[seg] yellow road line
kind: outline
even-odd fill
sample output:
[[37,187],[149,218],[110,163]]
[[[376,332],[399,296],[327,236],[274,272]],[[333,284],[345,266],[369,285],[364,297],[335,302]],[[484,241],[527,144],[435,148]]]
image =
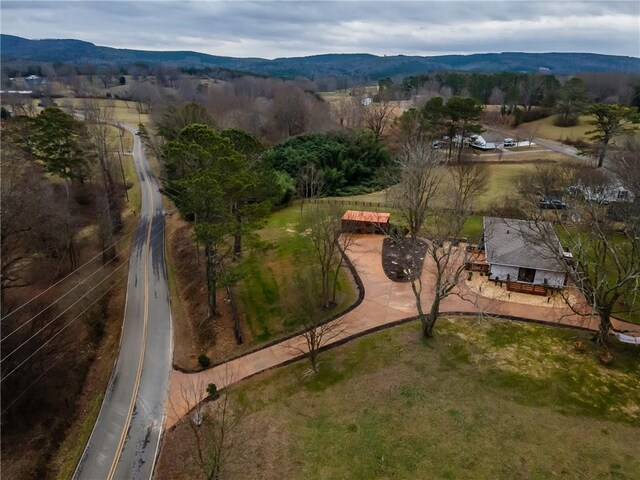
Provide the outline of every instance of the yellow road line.
[[148,293],[148,267],[150,252],[150,243],[153,219],[153,215],[151,210],[153,201],[153,195],[150,184],[150,178],[147,174],[146,180],[149,197],[149,225],[147,233],[145,255],[144,282],[145,287],[144,296],[144,305],[143,328],[142,345],[134,389],[126,419],[121,435],[116,453],[112,462],[107,479],[112,480],[114,476],[121,453],[123,448],[137,398],[141,377],[144,359],[146,344],[146,337],[148,318],[148,306],[149,302]]

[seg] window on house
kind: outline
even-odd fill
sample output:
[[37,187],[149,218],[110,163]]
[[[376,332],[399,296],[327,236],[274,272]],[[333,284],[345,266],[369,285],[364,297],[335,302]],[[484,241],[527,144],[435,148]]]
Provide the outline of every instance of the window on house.
[[629,192],[625,190],[619,190],[617,194],[617,198],[621,200],[626,199],[628,198],[628,194]]
[[527,268],[519,268],[518,277],[518,281],[522,282],[533,283],[535,276],[536,271],[535,269]]

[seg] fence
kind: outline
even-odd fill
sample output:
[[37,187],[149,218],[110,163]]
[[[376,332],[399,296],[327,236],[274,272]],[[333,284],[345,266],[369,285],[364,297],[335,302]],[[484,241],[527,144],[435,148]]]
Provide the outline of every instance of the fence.
[[[352,206],[373,207],[389,209],[394,209],[398,207],[392,203],[352,200],[346,200],[331,198],[307,198],[303,201],[311,203],[322,204],[322,203],[332,205]],[[465,212],[466,215],[481,215],[483,211],[478,211],[471,209]],[[450,211],[453,209],[447,208],[443,208],[442,211]]]
[[536,285],[520,282],[508,281],[506,282],[507,290],[509,291],[525,293],[542,296],[548,296],[548,288],[543,285]]
[[485,263],[473,262],[467,262],[465,265],[465,270],[471,271],[474,272],[489,273],[489,264]]
[[324,203],[332,205],[357,206],[365,206],[383,208],[392,208],[392,206],[386,203],[380,202],[363,201],[351,200],[344,200],[328,198],[312,198],[304,200],[311,203]]

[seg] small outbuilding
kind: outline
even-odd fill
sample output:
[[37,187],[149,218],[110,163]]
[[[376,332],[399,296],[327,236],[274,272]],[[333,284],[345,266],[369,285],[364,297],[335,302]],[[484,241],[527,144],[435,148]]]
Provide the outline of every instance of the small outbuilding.
[[341,229],[343,233],[378,234],[389,234],[389,225],[390,213],[347,210],[341,220]]

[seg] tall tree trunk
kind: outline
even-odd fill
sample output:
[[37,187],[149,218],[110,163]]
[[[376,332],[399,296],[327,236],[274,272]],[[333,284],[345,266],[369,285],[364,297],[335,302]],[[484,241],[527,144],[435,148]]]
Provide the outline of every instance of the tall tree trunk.
[[599,150],[598,163],[598,168],[602,167],[603,165],[606,154],[607,149],[609,140],[605,138],[602,143]]
[[234,261],[237,260],[241,257],[242,249],[242,238],[241,234],[237,232],[234,236],[234,244],[233,257]]
[[[418,318],[420,319],[423,333],[423,336],[427,336],[424,333],[426,328],[428,319],[424,312],[422,306],[421,297],[422,285],[420,277],[419,279],[411,278],[411,284],[412,290],[415,298],[417,313],[418,311]],[[415,284],[418,283],[418,286]]]
[[609,312],[600,312],[599,316],[600,316],[599,328],[596,337],[597,343],[605,347],[608,343],[608,337],[612,326]]
[[213,263],[213,256],[210,245],[205,245],[205,252],[206,274],[208,296],[208,315],[210,319],[218,314],[217,310],[216,291],[216,276]]
[[423,336],[426,338],[433,338],[433,330],[437,319],[439,315],[440,300],[441,302],[440,295],[436,294],[429,313],[426,319],[423,323]]
[[337,288],[339,274],[343,264],[344,259],[342,255],[342,252],[339,252],[340,258],[340,260],[336,268],[333,279],[332,294],[332,301],[334,305],[336,304]]
[[235,212],[235,216],[237,228],[234,236],[233,259],[234,261],[238,260],[241,256],[242,250],[242,218],[236,203],[231,207]]

